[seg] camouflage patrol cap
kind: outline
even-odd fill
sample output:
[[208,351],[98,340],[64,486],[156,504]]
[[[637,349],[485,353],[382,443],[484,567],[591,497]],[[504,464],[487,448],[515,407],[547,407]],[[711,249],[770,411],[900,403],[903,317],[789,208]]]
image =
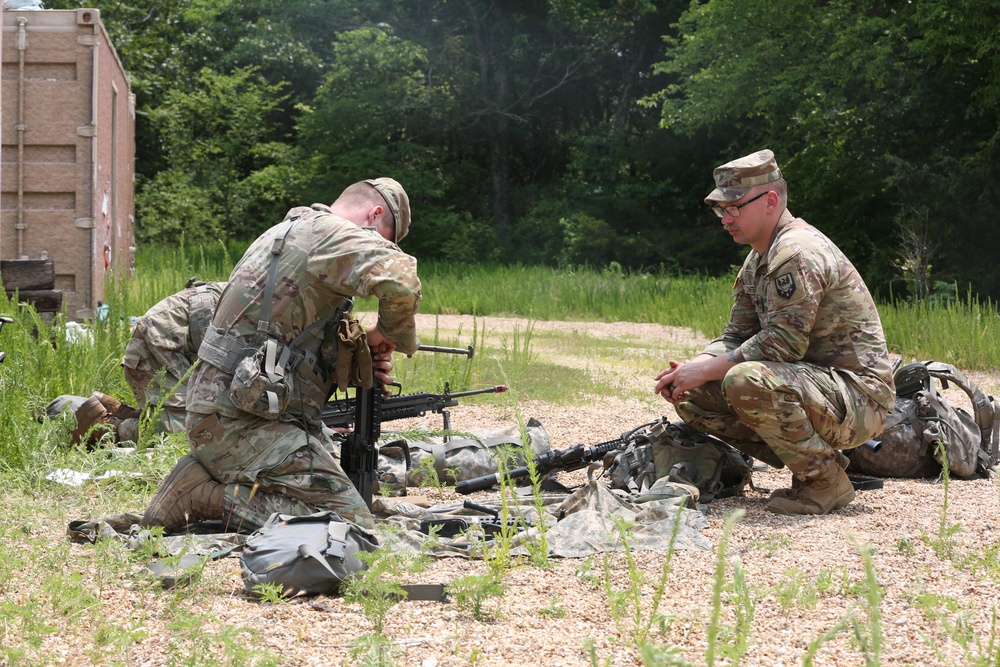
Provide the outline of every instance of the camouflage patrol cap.
[[721,165],[714,170],[714,177],[716,188],[703,200],[708,204],[733,202],[746,195],[752,187],[769,183],[781,179],[781,174],[776,162],[772,151],[765,149]]
[[400,183],[391,178],[382,177],[375,179],[369,179],[365,181],[376,189],[386,202],[395,220],[395,237],[394,242],[398,244],[407,234],[410,224],[410,208],[408,196]]

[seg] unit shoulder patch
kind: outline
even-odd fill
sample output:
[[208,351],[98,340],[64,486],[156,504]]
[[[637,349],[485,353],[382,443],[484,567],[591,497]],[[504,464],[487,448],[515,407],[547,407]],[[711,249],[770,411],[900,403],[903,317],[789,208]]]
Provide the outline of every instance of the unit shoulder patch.
[[778,295],[785,299],[790,299],[795,292],[797,287],[794,274],[791,272],[787,272],[777,277],[775,281],[775,288]]

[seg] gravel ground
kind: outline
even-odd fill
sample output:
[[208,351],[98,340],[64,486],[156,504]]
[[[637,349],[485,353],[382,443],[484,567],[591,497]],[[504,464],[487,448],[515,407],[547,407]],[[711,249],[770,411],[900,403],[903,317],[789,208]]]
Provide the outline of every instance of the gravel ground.
[[[947,489],[935,480],[887,480],[884,489],[860,492],[852,504],[828,517],[781,517],[764,512],[767,490],[788,485],[788,472],[755,471],[755,486],[745,497],[714,501],[705,508],[709,526],[703,533],[718,546],[726,517],[737,509],[746,511],[728,540],[728,582],[738,561],[757,600],[743,666],[800,665],[810,645],[849,615],[857,619],[862,637],[879,637],[881,666],[995,664],[997,659],[975,662],[987,649],[960,645],[956,625],[961,621],[985,642],[989,637],[993,611],[999,602],[996,525],[1000,492],[995,480],[952,481]],[[528,665],[642,665],[634,643],[634,620],[611,612],[602,584],[582,571],[603,575],[602,558],[590,560],[554,560],[548,569],[524,565],[511,570],[504,580],[505,596],[486,602],[491,619],[479,621],[453,603],[401,602],[387,613],[384,633],[401,649],[393,664],[417,667]],[[371,629],[358,606],[325,597],[265,606],[245,598],[237,559],[228,558],[209,564],[196,594],[149,591],[127,578],[102,586],[107,612],[122,628],[140,623],[144,632],[122,661],[130,665],[227,664],[216,646],[217,663],[195,662],[185,655],[202,655],[165,626],[172,608],[207,617],[200,631],[212,635],[234,627],[251,628],[257,635],[239,635],[237,644],[266,649],[284,665],[360,665],[349,653],[348,643]],[[665,412],[670,406],[650,396],[653,373],[669,359],[704,344],[685,330],[655,324],[534,322],[535,334],[554,330],[621,342],[617,358],[601,364],[574,357],[572,349],[535,349],[547,360],[624,378],[621,396],[601,397],[600,404],[566,408],[529,400],[519,404],[521,415],[540,419],[556,448],[605,440]],[[668,620],[651,640],[694,665],[709,664],[708,639],[717,562],[715,552],[676,552],[661,608]],[[453,428],[469,429],[511,425],[515,421],[511,408],[483,402],[452,409]],[[852,630],[838,634],[819,648],[812,664],[843,666],[867,663]],[[66,664],[96,663],[89,634],[65,632],[46,640],[49,651],[64,655]],[[484,571],[483,562],[440,558],[413,581],[436,584]],[[647,610],[666,554],[635,552],[634,567],[649,577],[641,599]],[[876,619],[860,594],[867,570],[858,546],[869,547],[875,576],[884,596]],[[471,318],[457,316],[421,317],[421,328],[471,332]],[[740,606],[724,591],[721,607],[722,638],[731,637]],[[630,569],[624,554],[609,556],[609,573],[616,589],[627,586]],[[946,525],[959,527],[951,537],[951,557],[939,555],[933,545],[941,536],[942,516]],[[480,318],[494,334],[528,325],[525,320]],[[976,373],[972,378],[990,393],[997,393],[996,376]],[[89,547],[71,546],[74,562],[87,562]],[[560,476],[564,484],[582,480],[583,471]],[[584,646],[588,637],[593,643],[593,657]],[[728,665],[720,648],[714,658]],[[63,539],[54,525],[52,539]],[[444,499],[459,498],[446,490]]]

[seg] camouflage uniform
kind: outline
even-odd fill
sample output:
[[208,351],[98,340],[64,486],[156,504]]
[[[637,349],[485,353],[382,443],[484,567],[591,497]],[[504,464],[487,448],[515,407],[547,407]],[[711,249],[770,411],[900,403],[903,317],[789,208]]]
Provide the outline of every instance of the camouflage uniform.
[[765,257],[752,249],[734,284],[734,305],[724,333],[702,352],[716,357],[740,348],[745,361],[731,368],[724,379],[689,391],[687,399],[674,406],[683,420],[701,431],[715,435],[746,452],[773,465],[785,464],[794,472],[804,475],[831,462],[838,450],[852,448],[879,434],[894,401],[891,366],[877,308],[861,276],[836,245],[818,230],[784,210]]
[[[197,352],[225,283],[217,282],[191,287],[163,299],[138,318],[121,363],[125,376],[140,409],[160,405],[158,428],[165,432],[176,433],[185,432],[186,402],[186,375],[197,358]],[[162,369],[162,381],[156,377]]]
[[[189,383],[187,426],[191,453],[217,481],[225,484],[224,514],[230,526],[245,531],[259,528],[272,513],[303,514],[328,509],[365,529],[372,530],[375,522],[361,497],[338,464],[338,446],[322,429],[316,401],[301,401],[274,422],[239,410],[230,399],[231,374],[209,363],[201,363]],[[296,348],[321,360],[325,326],[300,337],[309,326],[331,317],[346,298],[375,296],[379,301],[378,329],[401,353],[414,353],[418,346],[414,321],[421,293],[415,259],[373,231],[358,226],[333,214],[325,205],[293,208],[285,219],[297,218],[288,232],[279,258],[268,333],[284,346],[299,338]],[[256,332],[271,256],[272,243],[279,231],[276,225],[256,240],[234,269],[219,303],[211,326],[251,343]],[[328,397],[336,371],[320,363],[318,372]],[[205,360],[205,345],[200,356]]]

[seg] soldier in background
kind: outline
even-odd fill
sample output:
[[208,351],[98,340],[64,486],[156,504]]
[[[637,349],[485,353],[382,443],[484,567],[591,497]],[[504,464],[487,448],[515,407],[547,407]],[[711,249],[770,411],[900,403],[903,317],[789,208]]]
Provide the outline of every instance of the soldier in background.
[[[198,281],[192,278],[183,290],[161,300],[137,319],[122,362],[125,378],[135,396],[137,408],[101,392],[94,392],[90,397],[60,396],[46,406],[46,413],[52,417],[68,407],[74,410],[78,426],[71,433],[71,441],[76,444],[89,433],[89,446],[94,446],[99,438],[110,431],[115,442],[136,442],[138,438],[138,420],[145,411],[157,410],[156,430],[162,433],[180,433],[185,431],[186,403],[186,381],[225,283]],[[96,425],[107,425],[99,429],[92,430]]]
[[[338,462],[339,447],[323,429],[319,416],[334,383],[371,381],[373,368],[380,379],[391,382],[391,352],[396,349],[408,354],[417,351],[415,316],[421,295],[415,260],[395,245],[405,237],[410,223],[409,199],[401,185],[393,179],[381,178],[351,184],[330,207],[319,204],[291,209],[283,221],[260,236],[234,268],[198,355],[203,360],[188,383],[187,424],[190,452],[179,460],[147,508],[142,523],[174,531],[195,520],[224,519],[229,529],[246,532],[257,529],[275,512],[300,516],[328,509],[367,532],[374,529],[374,518]],[[379,299],[378,321],[365,331],[347,315],[350,298],[371,296]]]
[[895,400],[892,373],[880,319],[873,299],[857,270],[829,238],[787,210],[787,187],[771,151],[763,150],[715,168],[715,188],[706,199],[734,241],[752,246],[736,279],[731,317],[722,335],[689,362],[669,361],[669,368],[656,376],[655,392],[674,405],[679,416],[697,430],[714,435],[776,468],[787,466],[793,474],[791,488],[775,490],[765,509],[785,515],[825,514],[851,503],[855,492],[845,470],[849,460],[839,451],[856,447],[879,434]]
[[198,350],[210,323],[217,302],[226,282],[204,282],[191,280],[185,289],[160,301],[138,318],[121,363],[127,381],[141,410],[158,406],[159,410],[157,427],[161,432],[180,433],[185,431],[187,391],[187,376],[197,358]]

